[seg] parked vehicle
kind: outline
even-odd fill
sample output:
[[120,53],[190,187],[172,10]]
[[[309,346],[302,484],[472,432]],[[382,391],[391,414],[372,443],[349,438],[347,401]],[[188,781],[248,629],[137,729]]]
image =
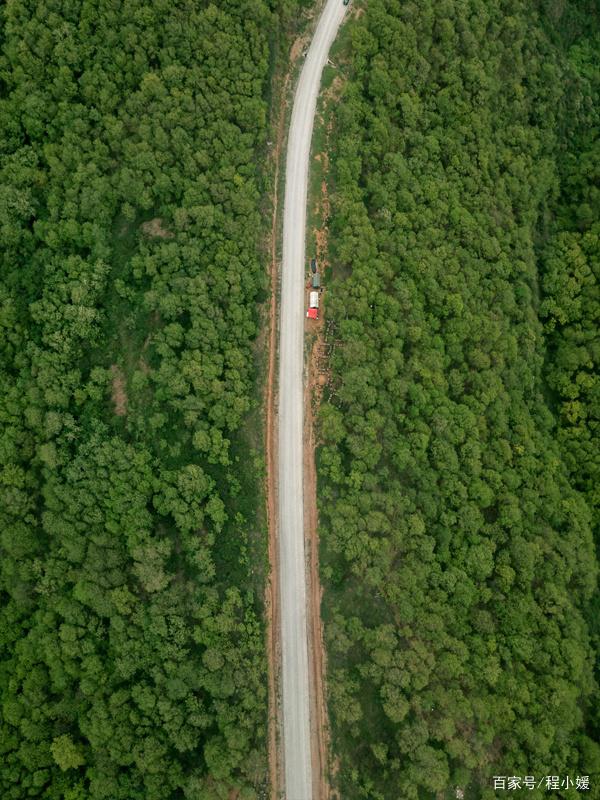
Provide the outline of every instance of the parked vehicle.
[[313,274],[317,272],[317,262],[315,257],[314,256],[311,260],[311,262],[310,267],[311,265],[311,270]]
[[321,284],[320,281],[320,274],[317,272],[313,275],[312,280],[312,288],[315,289],[319,289]]
[[318,319],[319,295],[319,291],[310,291],[309,298],[309,306],[307,312],[307,317],[311,319]]

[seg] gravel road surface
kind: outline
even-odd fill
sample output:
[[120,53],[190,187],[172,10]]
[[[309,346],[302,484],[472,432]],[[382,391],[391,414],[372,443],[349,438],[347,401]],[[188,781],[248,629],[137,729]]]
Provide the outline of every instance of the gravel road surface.
[[311,759],[306,577],[303,510],[303,337],[305,314],[305,239],[308,169],[312,131],[321,76],[328,54],[346,10],[342,0],[327,0],[302,69],[295,96],[289,132],[286,166],[280,320],[278,428],[278,462],[279,560],[280,579],[283,719],[283,750],[285,769],[285,800],[313,800],[313,783]]

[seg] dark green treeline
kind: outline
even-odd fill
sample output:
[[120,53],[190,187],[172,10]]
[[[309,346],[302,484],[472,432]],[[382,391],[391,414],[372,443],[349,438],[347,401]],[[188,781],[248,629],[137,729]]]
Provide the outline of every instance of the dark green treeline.
[[260,253],[265,185],[256,165],[265,161],[269,82],[284,3],[249,0],[212,3],[187,0],[17,0],[1,8],[0,103],[0,692],[0,796],[5,800],[34,797],[70,800],[164,800],[256,797],[266,783],[266,663],[261,608],[266,551],[255,517],[261,463],[253,465],[238,431],[259,393],[255,385],[252,343],[258,328],[257,302],[266,295],[266,268]]
[[[336,113],[332,150],[331,256],[336,280],[329,291],[328,318],[334,321],[333,391],[321,411],[319,479],[325,626],[329,658],[329,703],[343,799],[455,798],[457,786],[467,798],[493,798],[492,776],[592,775],[592,796],[599,797],[598,696],[593,664],[598,612],[590,604],[598,576],[592,532],[598,527],[599,419],[598,259],[600,58],[599,21],[594,3],[503,0],[430,1],[368,0],[362,16],[352,24],[349,77]],[[536,788],[527,797],[547,796]]]

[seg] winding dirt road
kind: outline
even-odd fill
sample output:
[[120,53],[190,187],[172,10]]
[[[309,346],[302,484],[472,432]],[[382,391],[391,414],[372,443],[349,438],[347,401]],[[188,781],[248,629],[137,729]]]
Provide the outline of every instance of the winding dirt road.
[[341,0],[327,0],[302,69],[295,96],[289,132],[286,166],[280,317],[278,429],[278,478],[279,566],[283,718],[283,751],[286,800],[314,800],[311,757],[306,575],[303,506],[303,371],[304,359],[303,344],[305,292],[305,236],[308,174],[311,138],[322,71],[346,9]]

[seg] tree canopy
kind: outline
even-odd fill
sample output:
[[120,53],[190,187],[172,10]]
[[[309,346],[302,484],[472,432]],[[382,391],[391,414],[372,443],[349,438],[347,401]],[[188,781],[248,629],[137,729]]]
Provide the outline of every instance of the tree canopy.
[[598,580],[593,534],[597,526],[598,160],[599,18],[589,3],[528,3],[518,0],[419,2],[369,0],[352,29],[346,80],[331,139],[332,184],[329,241],[334,277],[326,310],[332,326],[332,389],[320,413],[319,486],[326,641],[329,649],[329,702],[343,798],[454,798],[457,786],[469,797],[494,798],[492,775],[587,775],[600,773],[590,602]]
[[266,154],[268,86],[281,7],[265,1],[207,3],[188,0],[87,0],[72,2],[25,0],[2,5],[0,71],[0,259],[0,563],[0,793],[5,800],[28,797],[120,800],[254,798],[266,781],[266,665],[261,604],[266,544],[255,515],[260,498],[260,467],[249,475],[247,449],[240,464],[240,427],[256,401],[253,342],[258,329],[257,303],[265,294],[262,197],[269,178],[259,168]]

